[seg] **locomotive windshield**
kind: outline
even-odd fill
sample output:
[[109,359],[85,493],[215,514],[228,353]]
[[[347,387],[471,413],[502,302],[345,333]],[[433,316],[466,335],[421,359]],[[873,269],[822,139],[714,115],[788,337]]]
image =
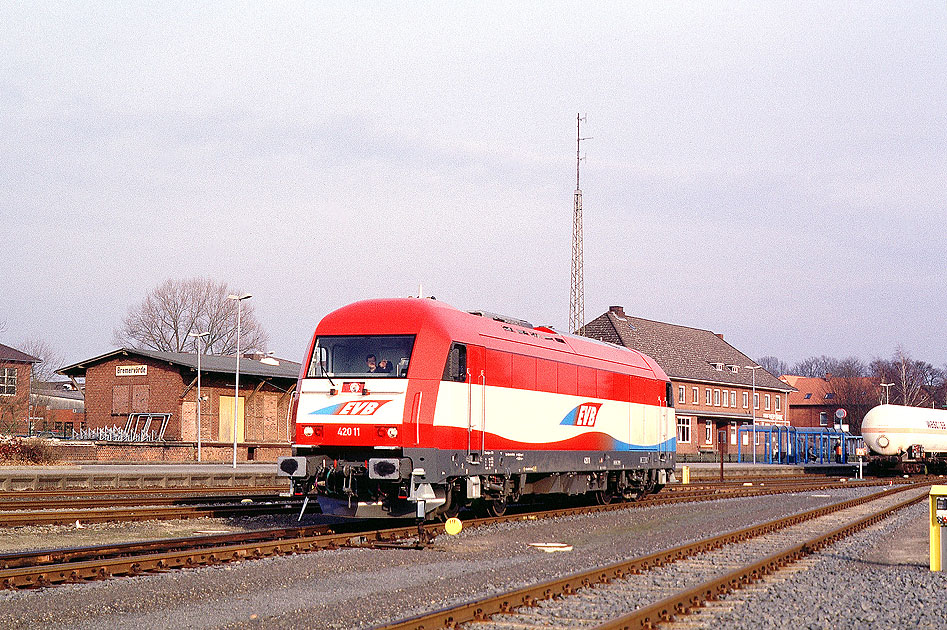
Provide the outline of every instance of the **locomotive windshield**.
[[307,378],[315,378],[356,376],[360,378],[405,378],[415,338],[414,335],[373,335],[371,336],[321,336],[317,337],[312,359],[307,372]]

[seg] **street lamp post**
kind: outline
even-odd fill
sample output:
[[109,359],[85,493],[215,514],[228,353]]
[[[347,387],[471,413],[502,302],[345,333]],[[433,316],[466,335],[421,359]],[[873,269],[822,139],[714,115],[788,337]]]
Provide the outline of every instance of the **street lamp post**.
[[202,397],[201,386],[201,339],[210,335],[209,331],[201,333],[191,333],[188,335],[196,338],[197,348],[197,457],[199,464],[202,460],[202,453],[201,449],[202,445],[201,428]]
[[883,382],[879,385],[884,388],[884,393],[885,395],[884,400],[884,404],[890,404],[890,387],[894,385],[894,383],[885,383]]
[[235,388],[233,415],[233,468],[236,469],[237,465],[237,415],[239,403],[239,377],[240,355],[240,334],[241,312],[241,302],[252,297],[251,293],[240,296],[232,294],[227,297],[237,302],[237,326],[236,349]]
[[756,370],[762,368],[762,366],[757,365],[755,366],[745,366],[746,368],[751,370],[753,375],[752,394],[752,399],[751,403],[753,420],[753,463],[757,463],[757,444],[756,423],[757,425],[756,416],[756,406],[757,402],[756,395]]

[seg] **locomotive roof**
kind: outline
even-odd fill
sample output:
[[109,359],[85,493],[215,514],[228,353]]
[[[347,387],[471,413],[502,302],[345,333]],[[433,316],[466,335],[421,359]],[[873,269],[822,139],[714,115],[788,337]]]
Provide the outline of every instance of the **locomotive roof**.
[[455,341],[559,360],[580,359],[609,363],[617,371],[635,372],[667,381],[665,373],[655,361],[640,351],[585,337],[562,333],[547,327],[527,327],[525,320],[496,316],[487,312],[469,313],[430,298],[393,298],[365,300],[348,305],[330,313],[318,324],[317,334],[361,335],[370,334],[433,334],[447,341]]

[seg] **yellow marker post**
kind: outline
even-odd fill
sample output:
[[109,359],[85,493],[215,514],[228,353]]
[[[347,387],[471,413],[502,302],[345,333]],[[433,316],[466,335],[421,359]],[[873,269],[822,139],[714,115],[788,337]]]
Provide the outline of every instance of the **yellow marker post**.
[[943,571],[943,559],[947,554],[947,485],[936,485],[931,487],[929,494],[930,504],[930,571]]
[[448,519],[445,523],[445,531],[450,535],[455,535],[459,533],[462,529],[462,522],[457,517],[453,517]]
[[690,484],[690,467],[685,465],[686,466],[682,466],[682,484]]

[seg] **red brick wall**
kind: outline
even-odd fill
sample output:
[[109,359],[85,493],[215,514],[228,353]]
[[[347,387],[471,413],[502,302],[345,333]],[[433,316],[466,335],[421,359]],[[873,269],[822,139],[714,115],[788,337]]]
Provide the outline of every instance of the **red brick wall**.
[[[677,454],[695,455],[702,451],[718,449],[718,431],[725,428],[728,432],[728,441],[732,430],[729,419],[713,418],[713,427],[709,444],[705,439],[707,416],[701,416],[700,412],[715,412],[746,416],[746,420],[739,423],[752,423],[753,407],[753,387],[718,384],[698,383],[672,380],[676,415],[690,418],[690,442],[677,442]],[[773,422],[778,414],[782,420],[787,420],[788,398],[787,393],[757,388],[756,392],[759,397],[759,407],[756,411],[757,422]],[[715,390],[720,390],[720,405],[713,405]],[[736,407],[730,406],[730,392],[736,392]],[[711,405],[706,403],[706,389],[711,389]],[[678,394],[682,385],[685,389],[685,398],[681,401]],[[697,404],[693,403],[693,387],[698,389]],[[765,394],[770,395],[770,409],[765,408]],[[736,453],[736,445],[728,443],[729,450]],[[775,410],[777,395],[780,401],[780,411]],[[743,392],[747,395],[747,407],[743,406]],[[727,395],[726,405],[722,397],[725,391]]]
[[[129,412],[171,413],[171,417],[165,432],[165,439],[174,440],[181,438],[180,411],[180,396],[186,385],[179,367],[145,357],[134,356],[118,357],[89,367],[86,372],[85,395],[86,422],[91,429],[116,425],[122,427],[126,424]],[[116,376],[116,366],[147,365],[147,376]],[[159,428],[152,424],[152,430]]]
[[32,369],[32,365],[28,363],[0,361],[0,368],[15,368],[17,372],[16,381],[16,395],[0,395],[0,434],[24,434],[28,433],[29,403]]
[[[171,413],[164,436],[166,440],[196,442],[197,390],[196,384],[184,393],[196,376],[196,372],[187,368],[140,356],[131,355],[114,359],[90,366],[86,373],[86,423],[91,429],[116,425],[124,427],[130,412]],[[258,389],[260,380],[252,376],[241,374],[240,395],[244,400],[244,436],[246,442],[263,443],[289,443],[286,422],[289,398],[285,391],[295,383],[289,379],[276,385],[268,382]],[[219,416],[221,396],[234,396],[233,375],[206,373],[202,374],[201,393],[206,399],[201,406],[201,439],[204,444],[219,442],[220,430]],[[116,366],[147,365],[147,376],[116,376]],[[159,426],[153,423],[150,430],[156,431]]]
[[[93,443],[89,442],[61,442],[52,447],[58,462],[87,461],[130,463],[177,462],[193,462],[197,459],[196,448],[193,443],[146,444]],[[290,446],[260,445],[238,446],[238,462],[248,462],[248,456],[252,452],[252,462],[275,462],[278,456],[290,455]],[[232,445],[202,445],[202,461],[228,463],[232,461],[233,455]]]

